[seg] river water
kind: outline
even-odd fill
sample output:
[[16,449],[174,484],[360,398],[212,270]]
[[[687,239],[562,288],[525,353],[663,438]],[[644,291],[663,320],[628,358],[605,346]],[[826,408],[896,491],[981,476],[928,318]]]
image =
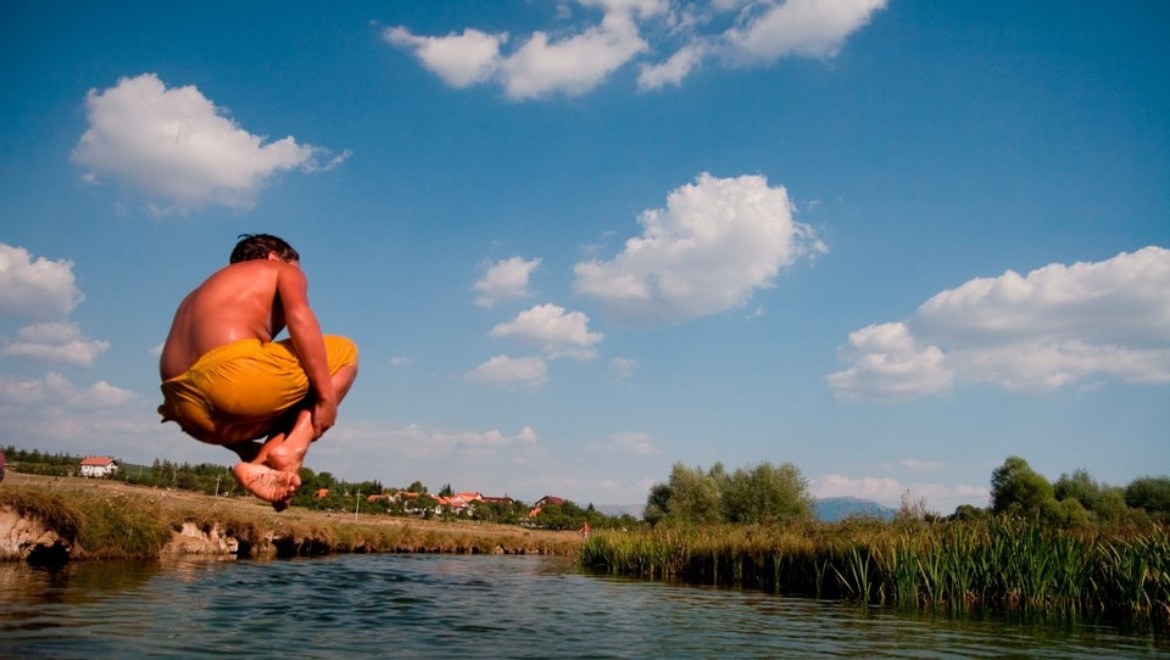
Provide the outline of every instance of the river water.
[[323,558],[280,561],[179,561],[173,564],[108,562],[78,563],[54,572],[18,564],[0,565],[0,657],[185,657],[239,654],[261,657],[323,657],[354,654],[399,657],[826,657],[1020,657],[1081,658],[1170,656],[1170,643],[1150,634],[1082,624],[1026,624],[1001,620],[899,614],[844,603],[775,596],[751,591],[691,587],[586,575],[564,558],[500,556],[416,555],[346,555]]

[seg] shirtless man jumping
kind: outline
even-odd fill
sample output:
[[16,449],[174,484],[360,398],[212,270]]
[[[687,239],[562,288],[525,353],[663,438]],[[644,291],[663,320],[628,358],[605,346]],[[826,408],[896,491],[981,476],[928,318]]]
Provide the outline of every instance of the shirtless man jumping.
[[[214,273],[180,303],[161,355],[160,366],[164,402],[158,409],[163,422],[176,421],[184,432],[203,442],[224,446],[239,455],[241,462],[233,467],[233,475],[243,487],[280,511],[287,507],[301,482],[299,473],[310,443],[321,437],[336,422],[337,408],[355,380],[358,369],[357,345],[345,337],[323,334],[307,299],[307,280],[299,266],[299,254],[281,238],[260,234],[243,236],[231,254],[230,265]],[[289,339],[272,341],[288,325]]]

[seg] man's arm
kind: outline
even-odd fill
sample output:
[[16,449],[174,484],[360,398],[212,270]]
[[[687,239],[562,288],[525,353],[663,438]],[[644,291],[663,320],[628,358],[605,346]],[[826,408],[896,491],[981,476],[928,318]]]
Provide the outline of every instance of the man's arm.
[[338,403],[334,386],[329,371],[326,350],[319,323],[308,302],[307,290],[308,285],[306,276],[298,267],[282,263],[277,275],[277,294],[284,311],[286,325],[293,345],[309,381],[314,403],[311,412],[315,438],[319,437],[335,423]]

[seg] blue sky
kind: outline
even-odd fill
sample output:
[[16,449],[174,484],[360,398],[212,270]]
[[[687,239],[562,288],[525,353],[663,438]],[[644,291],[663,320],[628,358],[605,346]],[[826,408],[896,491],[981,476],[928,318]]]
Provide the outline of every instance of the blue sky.
[[225,261],[238,233],[281,234],[301,252],[314,306],[326,331],[352,336],[362,349],[362,371],[333,431],[313,447],[306,466],[351,480],[452,487],[532,501],[548,493],[595,504],[640,503],[676,460],[692,466],[794,462],[818,496],[853,495],[896,506],[906,491],[939,512],[986,502],[991,470],[1018,454],[1051,480],[1081,468],[1110,485],[1166,471],[1170,458],[1170,13],[1165,3],[665,0],[431,1],[385,3],[205,2],[176,11],[147,3],[7,3],[0,13],[0,444],[120,458],[228,463],[232,455],[158,423],[157,353],[179,299]]

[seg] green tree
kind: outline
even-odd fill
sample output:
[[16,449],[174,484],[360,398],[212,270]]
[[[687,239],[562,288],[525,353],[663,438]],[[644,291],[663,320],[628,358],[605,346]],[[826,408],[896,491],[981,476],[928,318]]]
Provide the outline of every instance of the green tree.
[[662,483],[652,485],[649,493],[646,506],[643,512],[643,519],[652,525],[655,525],[662,521],[669,514],[670,508],[670,501],[673,494],[670,484]]
[[1086,470],[1078,468],[1071,476],[1063,473],[1053,485],[1054,498],[1059,502],[1075,500],[1087,511],[1097,513],[1101,511],[1104,503],[1107,486],[1102,485],[1092,478]]
[[953,514],[947,519],[961,521],[978,521],[986,518],[988,514],[986,509],[967,504],[957,506]]
[[508,524],[516,524],[526,519],[526,515],[529,507],[522,502],[515,500],[511,502],[476,502],[473,509],[472,518],[480,521]]
[[570,500],[566,500],[559,504],[547,504],[541,507],[541,511],[531,522],[535,525],[546,529],[561,530],[572,530],[579,529],[588,517],[587,512]]
[[1125,502],[1129,507],[1143,510],[1152,515],[1170,516],[1170,476],[1154,477],[1135,478],[1125,489]]
[[698,524],[719,522],[721,518],[720,503],[720,495],[717,480],[710,474],[704,473],[701,468],[689,469],[680,462],[674,464],[669,480],[671,495],[667,519]]
[[1000,467],[993,471],[991,479],[992,509],[994,513],[1021,515],[1032,515],[1039,514],[1048,502],[1054,498],[1052,485],[1041,475],[1035,472],[1023,458],[1010,455]]
[[716,473],[710,475],[713,482],[721,486],[719,497],[724,521],[734,523],[760,523],[781,522],[812,517],[813,501],[808,492],[808,481],[793,463],[784,463],[778,466],[765,461],[749,469],[738,469],[728,478],[721,480]]

